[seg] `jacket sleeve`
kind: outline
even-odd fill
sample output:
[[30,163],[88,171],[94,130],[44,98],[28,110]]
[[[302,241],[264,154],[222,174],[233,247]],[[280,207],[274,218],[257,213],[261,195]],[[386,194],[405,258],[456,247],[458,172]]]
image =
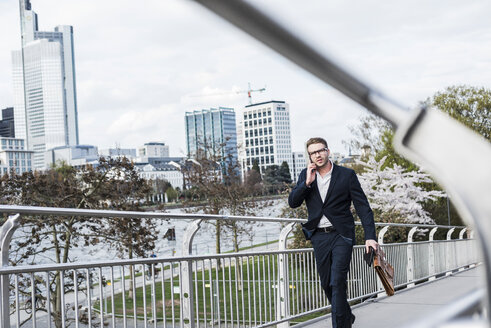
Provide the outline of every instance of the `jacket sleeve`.
[[366,240],[371,239],[376,240],[376,233],[374,221],[374,217],[373,212],[370,206],[367,198],[361,187],[361,186],[355,172],[352,170],[352,175],[350,179],[350,192],[351,196],[356,212],[361,220],[364,231],[364,239]]
[[291,208],[295,208],[301,206],[307,195],[311,192],[312,188],[307,187],[305,182],[306,178],[306,169],[304,169],[300,174],[296,185],[292,190],[289,195],[288,201],[289,205]]

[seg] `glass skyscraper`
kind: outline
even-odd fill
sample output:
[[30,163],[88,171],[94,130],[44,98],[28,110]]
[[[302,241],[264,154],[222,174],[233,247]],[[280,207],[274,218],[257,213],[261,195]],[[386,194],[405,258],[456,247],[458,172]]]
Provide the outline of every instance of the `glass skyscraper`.
[[12,51],[14,95],[14,110],[15,136],[26,140],[27,148],[34,151],[33,164],[34,169],[40,169],[45,168],[44,151],[61,146],[73,146],[79,144],[75,74],[73,36],[73,28],[69,26],[57,26],[53,32],[38,32],[37,15],[31,8],[29,0],[25,0],[21,6],[22,50]]
[[186,112],[185,117],[185,121],[187,148],[188,157],[197,157],[201,151],[206,153],[221,150],[221,157],[226,157],[231,156],[232,161],[237,162],[237,145],[236,122],[235,113],[233,108],[218,107],[218,109],[214,108],[209,109],[197,110],[190,112]]

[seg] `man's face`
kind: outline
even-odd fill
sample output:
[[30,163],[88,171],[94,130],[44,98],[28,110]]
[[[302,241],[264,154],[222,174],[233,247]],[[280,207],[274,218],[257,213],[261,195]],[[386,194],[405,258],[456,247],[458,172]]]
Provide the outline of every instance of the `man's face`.
[[308,146],[307,150],[310,158],[311,162],[315,163],[317,167],[322,167],[328,163],[329,151],[329,150],[324,144],[320,143],[316,143]]

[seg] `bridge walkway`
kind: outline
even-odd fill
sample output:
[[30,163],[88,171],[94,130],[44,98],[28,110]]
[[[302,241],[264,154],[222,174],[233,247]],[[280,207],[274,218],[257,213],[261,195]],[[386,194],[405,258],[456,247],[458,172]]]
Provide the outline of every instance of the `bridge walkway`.
[[[397,292],[394,296],[377,298],[365,302],[352,307],[353,313],[357,316],[353,328],[386,328],[403,327],[432,314],[476,289],[484,288],[484,273],[482,265],[468,270],[454,273],[450,276],[444,277],[417,285],[415,287],[402,290]],[[299,324],[294,327],[323,328],[328,328],[332,327],[330,314]]]

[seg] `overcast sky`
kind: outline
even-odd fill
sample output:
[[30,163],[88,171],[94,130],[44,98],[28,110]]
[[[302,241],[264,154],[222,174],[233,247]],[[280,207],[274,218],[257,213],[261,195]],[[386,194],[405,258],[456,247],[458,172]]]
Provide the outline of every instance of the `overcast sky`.
[[[52,31],[56,25],[72,25],[74,29],[80,143],[105,147],[136,147],[150,141],[162,141],[169,144],[171,155],[180,156],[185,154],[184,112],[192,110],[222,106],[235,108],[238,113],[248,102],[246,93],[234,93],[246,89],[249,81],[255,90],[266,86],[266,93],[253,93],[253,101],[283,100],[290,104],[292,150],[303,150],[304,141],[312,136],[324,136],[330,144],[332,151],[347,153],[342,141],[351,138],[347,125],[354,125],[365,110],[220,19],[189,0],[108,0],[104,1],[86,0],[31,0],[33,10],[38,14],[40,31]],[[450,85],[461,84],[491,87],[491,0],[453,1],[426,1],[322,0],[300,1],[253,0],[256,4],[340,62],[367,82],[409,107]],[[10,50],[20,48],[19,1],[0,0],[0,108],[13,106]]]

